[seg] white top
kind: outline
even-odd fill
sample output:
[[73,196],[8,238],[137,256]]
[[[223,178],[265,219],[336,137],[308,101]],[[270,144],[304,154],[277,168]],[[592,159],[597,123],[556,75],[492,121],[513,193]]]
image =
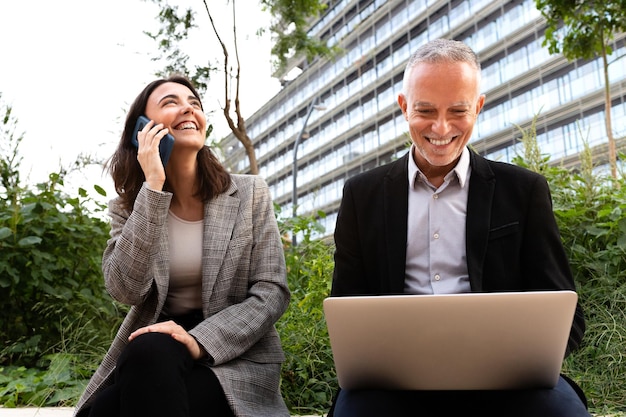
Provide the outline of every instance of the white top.
[[170,280],[168,293],[164,308],[165,313],[172,316],[184,314],[202,308],[201,294],[202,276],[203,220],[195,221],[187,221],[179,218],[170,211],[168,217],[168,226],[170,258]]

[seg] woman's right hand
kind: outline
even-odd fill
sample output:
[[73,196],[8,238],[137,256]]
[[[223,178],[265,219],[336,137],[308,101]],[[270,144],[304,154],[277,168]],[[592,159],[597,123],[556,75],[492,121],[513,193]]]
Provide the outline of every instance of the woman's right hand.
[[140,328],[131,333],[128,340],[131,341],[140,335],[145,333],[156,332],[170,335],[174,339],[186,346],[190,354],[194,360],[200,359],[208,355],[207,353],[194,337],[189,334],[185,329],[173,321],[160,322]]
[[149,187],[154,190],[161,191],[163,187],[166,177],[165,170],[160,157],[159,150],[160,140],[169,132],[167,128],[164,128],[163,124],[155,124],[152,119],[138,134],[138,149],[137,158],[145,177]]

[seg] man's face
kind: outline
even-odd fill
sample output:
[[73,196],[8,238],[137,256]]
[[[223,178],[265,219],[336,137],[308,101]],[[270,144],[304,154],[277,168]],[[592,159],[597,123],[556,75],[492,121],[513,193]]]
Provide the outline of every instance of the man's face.
[[416,150],[414,157],[419,168],[428,176],[430,171],[445,175],[455,166],[464,148],[470,139],[477,116],[484,104],[484,96],[479,94],[479,82],[477,70],[466,63],[454,62],[436,63],[438,64],[420,63],[413,67],[410,73],[406,91],[398,96],[398,102],[409,124],[409,133]]

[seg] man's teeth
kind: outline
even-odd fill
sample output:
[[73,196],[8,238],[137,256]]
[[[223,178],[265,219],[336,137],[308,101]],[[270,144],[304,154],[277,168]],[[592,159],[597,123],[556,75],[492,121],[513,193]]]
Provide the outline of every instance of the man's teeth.
[[449,138],[447,139],[443,139],[437,140],[433,139],[429,139],[430,143],[431,143],[436,146],[441,146],[449,144],[451,142],[453,138]]

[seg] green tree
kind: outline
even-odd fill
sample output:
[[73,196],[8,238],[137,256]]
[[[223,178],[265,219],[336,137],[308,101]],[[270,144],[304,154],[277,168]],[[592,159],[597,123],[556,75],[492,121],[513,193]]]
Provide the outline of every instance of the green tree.
[[545,18],[547,23],[543,45],[547,45],[551,54],[560,53],[569,60],[581,59],[590,59],[600,56],[603,64],[605,107],[605,122],[608,140],[609,160],[612,178],[617,178],[617,153],[611,118],[611,99],[610,82],[608,69],[610,64],[609,57],[612,53],[611,42],[616,34],[626,31],[626,0],[536,0],[536,5],[538,9]]
[[195,65],[191,69],[189,61],[190,57],[182,49],[182,44],[188,37],[190,31],[197,27],[194,22],[194,14],[191,8],[179,13],[178,6],[172,6],[168,4],[163,4],[161,0],[153,0],[161,7],[157,19],[161,26],[158,31],[154,33],[147,31],[143,32],[152,39],[157,42],[159,55],[152,58],[153,61],[164,61],[164,68],[155,74],[160,77],[167,77],[168,75],[177,73],[186,75],[194,84],[199,92],[202,94],[206,91],[211,73],[217,70],[209,61],[205,66]]
[[327,2],[319,0],[261,0],[262,5],[274,18],[269,29],[273,36],[274,42],[272,49],[272,55],[274,59],[274,67],[277,73],[281,73],[286,69],[289,57],[300,54],[305,55],[308,61],[312,61],[317,57],[331,56],[339,50],[330,46],[320,39],[309,36],[308,31],[311,21],[311,17],[318,16],[327,8]]
[[[259,170],[253,141],[248,134],[240,100],[240,91],[242,71],[238,44],[237,11],[235,0],[229,1],[232,12],[232,37],[228,43],[224,34],[219,31],[215,23],[214,16],[206,0],[203,0],[204,11],[209,19],[212,31],[222,51],[221,65],[209,63],[205,66],[197,66],[192,69],[188,67],[189,55],[181,51],[181,42],[188,38],[190,30],[197,27],[195,20],[195,11],[191,7],[181,12],[177,7],[168,5],[164,0],[153,0],[160,8],[158,19],[162,27],[155,33],[145,32],[159,44],[160,58],[166,61],[165,73],[177,72],[187,75],[202,90],[206,89],[212,73],[220,66],[224,79],[224,101],[222,112],[232,133],[243,146],[249,161],[249,173],[258,174]],[[278,71],[284,70],[289,56],[304,53],[309,60],[321,55],[330,55],[333,50],[325,45],[321,40],[310,37],[306,31],[311,17],[320,13],[327,6],[320,0],[260,0],[259,7],[261,12],[269,13],[275,17],[269,29],[275,41],[272,51],[274,67]],[[268,28],[258,27],[257,35],[262,33]],[[234,64],[230,61],[234,58]],[[230,50],[228,44],[232,46]]]

